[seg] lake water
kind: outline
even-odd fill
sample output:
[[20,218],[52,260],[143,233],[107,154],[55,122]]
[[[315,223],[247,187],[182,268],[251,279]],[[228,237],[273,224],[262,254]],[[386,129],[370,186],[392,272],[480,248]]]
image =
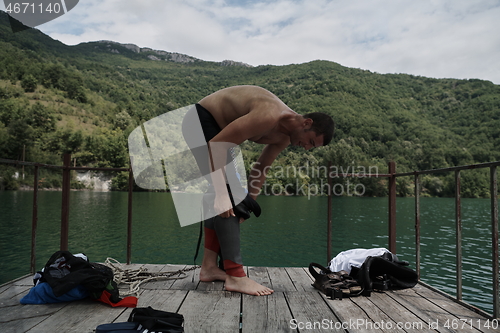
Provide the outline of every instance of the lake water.
[[[261,196],[258,200],[264,211],[260,218],[253,217],[242,224],[241,232],[243,264],[255,266],[289,266],[306,267],[311,261],[326,264],[327,197],[281,197]],[[133,194],[133,223],[132,262],[158,264],[192,264],[199,232],[199,223],[180,228],[170,193],[137,192]],[[73,253],[83,252],[93,261],[104,261],[108,256],[126,263],[127,192],[70,192],[70,211],[69,250]],[[490,199],[462,199],[463,239],[463,288],[464,300],[491,313],[492,309],[492,272]],[[455,295],[455,222],[453,198],[421,198],[421,270],[422,280],[450,294]],[[388,198],[333,197],[333,219],[332,256],[342,251],[354,248],[388,247]],[[33,191],[0,191],[0,284],[29,273]],[[49,257],[60,247],[61,192],[40,191],[37,245],[37,269],[41,269]],[[415,268],[414,198],[397,198],[397,253],[400,259],[409,261],[411,267]],[[197,263],[201,263],[201,253]]]

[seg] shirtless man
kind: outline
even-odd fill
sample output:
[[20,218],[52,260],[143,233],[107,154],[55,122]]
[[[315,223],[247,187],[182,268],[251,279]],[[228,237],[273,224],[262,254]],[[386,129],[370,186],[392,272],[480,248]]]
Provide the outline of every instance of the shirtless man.
[[[239,225],[243,220],[235,215],[226,185],[225,175],[222,170],[227,160],[227,150],[232,146],[238,145],[247,140],[266,145],[250,173],[248,181],[248,191],[251,198],[256,199],[266,177],[266,172],[280,152],[290,145],[301,146],[306,150],[328,144],[333,137],[334,123],[330,116],[320,113],[313,113],[303,116],[293,111],[276,96],[263,88],[255,86],[235,86],[220,90],[202,99],[196,106],[199,117],[208,143],[211,165],[211,183],[215,191],[214,218],[205,220],[205,248],[199,280],[208,282],[218,280],[225,281],[225,290],[240,292],[252,295],[269,295],[274,291],[245,276],[239,251]],[[221,252],[224,263],[224,271],[217,266],[218,253]],[[207,136],[209,125],[213,130],[212,134]]]

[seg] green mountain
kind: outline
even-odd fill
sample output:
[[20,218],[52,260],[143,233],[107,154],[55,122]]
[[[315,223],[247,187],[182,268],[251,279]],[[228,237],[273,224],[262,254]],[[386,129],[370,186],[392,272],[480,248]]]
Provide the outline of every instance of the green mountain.
[[[283,187],[292,181],[282,174],[286,167],[310,166],[318,169],[329,161],[340,170],[360,171],[378,168],[378,173],[386,173],[388,161],[395,160],[399,172],[435,168],[500,160],[500,86],[484,80],[437,79],[401,74],[378,74],[369,71],[344,67],[334,62],[320,61],[283,66],[250,66],[233,61],[209,62],[180,54],[106,41],[84,43],[74,46],[68,46],[47,36],[35,28],[13,33],[6,13],[0,11],[0,158],[20,159],[24,148],[26,160],[60,165],[60,154],[70,152],[78,165],[124,167],[128,165],[127,135],[142,122],[164,113],[196,102],[206,95],[224,87],[243,84],[259,85],[273,92],[298,113],[320,111],[332,115],[336,122],[336,133],[333,144],[307,152],[292,146],[280,155],[269,175],[268,183]],[[464,172],[462,182],[465,196],[487,196],[489,189],[486,174],[481,171]],[[453,174],[441,177],[423,176],[424,192],[433,195],[449,195],[453,193]],[[365,195],[385,195],[385,181],[376,179],[358,179],[366,188]],[[247,164],[254,160],[262,147],[246,142],[242,147]],[[411,194],[412,180],[401,179],[398,185],[400,195]],[[322,175],[307,174],[295,184],[321,183]],[[18,186],[9,176],[0,177],[6,188]],[[10,169],[1,166],[0,172],[9,173]],[[116,178],[115,187],[120,188],[120,177]],[[286,189],[292,193],[295,185]]]

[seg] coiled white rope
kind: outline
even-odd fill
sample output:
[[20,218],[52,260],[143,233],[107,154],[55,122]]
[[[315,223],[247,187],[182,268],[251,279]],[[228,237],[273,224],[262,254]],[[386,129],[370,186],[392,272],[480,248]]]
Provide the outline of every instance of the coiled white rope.
[[140,267],[137,269],[125,269],[121,267],[125,266],[115,259],[108,257],[104,264],[112,269],[114,277],[114,281],[119,286],[122,284],[130,285],[128,291],[124,292],[120,291],[120,296],[128,296],[133,295],[138,296],[140,291],[139,286],[144,283],[152,281],[163,280],[183,279],[187,277],[187,272],[198,268],[201,266],[195,266],[175,271],[167,272],[149,272],[145,267]]

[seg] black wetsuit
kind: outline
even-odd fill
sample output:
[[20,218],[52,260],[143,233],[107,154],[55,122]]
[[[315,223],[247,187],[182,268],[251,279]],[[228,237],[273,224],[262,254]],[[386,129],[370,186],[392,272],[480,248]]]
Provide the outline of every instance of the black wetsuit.
[[[205,240],[205,248],[220,254],[223,259],[224,269],[228,275],[232,276],[241,277],[246,275],[243,269],[242,261],[240,251],[240,227],[239,218],[235,216],[227,218],[222,218],[214,213],[214,203],[215,193],[211,185],[209,189],[205,195],[204,204],[205,213],[213,217],[206,218],[204,222]],[[189,127],[186,123],[192,120],[197,116],[201,124],[206,142],[208,142],[222,130],[211,113],[198,103],[185,116],[183,126],[183,135],[188,145],[192,150],[202,174],[211,184],[210,175],[210,170],[208,166],[209,157],[208,152],[208,146],[198,147],[200,145],[190,140]],[[231,168],[227,168],[225,173],[232,173]],[[231,158],[228,151],[228,159]]]

